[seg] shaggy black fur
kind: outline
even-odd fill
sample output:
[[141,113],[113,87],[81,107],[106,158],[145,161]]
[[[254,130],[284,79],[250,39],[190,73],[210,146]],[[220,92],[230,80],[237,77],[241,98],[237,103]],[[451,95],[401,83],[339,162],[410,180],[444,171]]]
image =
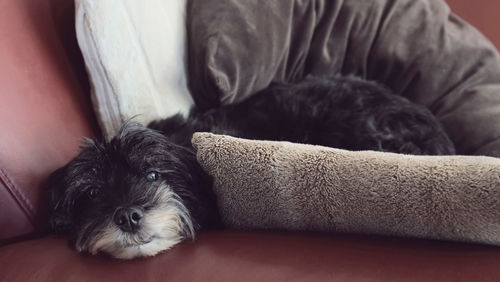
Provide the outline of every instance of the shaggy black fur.
[[[78,156],[65,166],[55,171],[49,179],[51,213],[51,228],[58,233],[70,233],[77,249],[84,250],[86,246],[86,238],[90,239],[95,231],[105,226],[115,214],[117,208],[135,206],[146,212],[161,203],[155,202],[155,194],[164,182],[168,180],[168,186],[179,196],[193,218],[208,225],[218,225],[218,215],[213,195],[208,187],[210,180],[198,164],[192,150],[176,145],[159,133],[134,123],[127,123],[110,142],[87,140]],[[158,173],[158,179],[151,181],[147,175],[152,172]],[[77,240],[79,235],[84,240]]]
[[[76,158],[53,174],[50,181],[52,215],[51,222],[54,229],[72,234],[77,249],[87,251],[107,227],[114,224],[117,210],[126,207],[132,207],[145,215],[167,203],[159,203],[158,192],[162,189],[172,189],[189,212],[191,222],[183,218],[183,233],[192,225],[195,230],[219,225],[219,220],[210,180],[197,163],[190,141],[192,134],[197,131],[206,131],[253,139],[281,140],[327,146],[352,150],[373,150],[411,154],[445,155],[454,154],[454,146],[439,123],[428,110],[405,99],[374,83],[351,77],[335,77],[331,78],[309,78],[300,83],[292,85],[274,85],[241,103],[222,107],[205,112],[193,109],[187,119],[179,115],[149,124],[151,129],[127,123],[110,142],[89,141]],[[130,228],[119,227],[123,232],[131,235],[115,245],[117,249],[127,242],[147,242],[163,235],[149,233],[150,239],[139,233],[130,233]],[[141,225],[137,222],[136,229],[140,231]],[[189,237],[193,234],[179,234],[184,237]]]
[[415,104],[400,96],[393,95],[389,90],[373,82],[365,81],[355,77],[315,78],[311,77],[298,84],[275,85],[238,104],[226,106],[206,112],[200,112],[194,109],[186,120],[179,115],[171,118],[151,123],[148,127],[161,131],[173,142],[190,148],[190,137],[196,130],[230,135],[249,139],[280,140],[326,146],[351,150],[374,150],[409,154],[432,155],[449,155],[455,153],[454,146],[440,124],[428,109],[422,106]]

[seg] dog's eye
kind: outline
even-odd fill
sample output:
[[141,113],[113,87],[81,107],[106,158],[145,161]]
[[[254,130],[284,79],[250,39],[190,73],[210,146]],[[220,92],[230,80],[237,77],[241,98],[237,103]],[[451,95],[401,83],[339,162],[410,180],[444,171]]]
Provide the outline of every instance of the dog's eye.
[[99,188],[95,187],[91,187],[93,188],[90,188],[87,192],[88,197],[91,199],[95,199],[100,193],[101,192]]
[[151,182],[158,180],[160,176],[158,172],[154,171],[150,171],[152,172],[148,172],[146,176],[146,179]]

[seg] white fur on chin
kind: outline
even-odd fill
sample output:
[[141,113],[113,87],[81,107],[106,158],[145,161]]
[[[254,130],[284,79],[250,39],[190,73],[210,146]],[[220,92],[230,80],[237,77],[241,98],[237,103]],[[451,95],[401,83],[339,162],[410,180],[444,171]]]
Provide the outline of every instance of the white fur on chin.
[[141,228],[138,234],[131,234],[122,232],[111,220],[107,225],[90,243],[88,251],[94,255],[100,252],[106,253],[118,259],[132,259],[132,258],[153,256],[161,252],[169,249],[184,239],[189,238],[194,238],[194,228],[188,211],[178,199],[176,194],[171,191],[171,189],[166,186],[158,190],[155,197],[158,201],[159,205],[146,213],[142,219]]

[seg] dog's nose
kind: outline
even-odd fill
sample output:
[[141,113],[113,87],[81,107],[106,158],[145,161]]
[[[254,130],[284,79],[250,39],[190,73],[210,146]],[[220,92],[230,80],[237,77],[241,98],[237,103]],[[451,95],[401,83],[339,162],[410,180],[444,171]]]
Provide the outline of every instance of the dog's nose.
[[119,208],[115,213],[113,219],[115,223],[122,231],[127,232],[131,232],[135,231],[139,228],[140,224],[143,214],[142,210],[135,208]]

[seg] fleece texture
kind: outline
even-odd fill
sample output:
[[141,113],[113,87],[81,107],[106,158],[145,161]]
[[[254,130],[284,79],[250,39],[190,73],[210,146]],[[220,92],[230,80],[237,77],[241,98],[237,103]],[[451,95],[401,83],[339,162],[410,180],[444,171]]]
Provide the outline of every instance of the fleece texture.
[[240,229],[272,229],[321,231],[376,234],[482,243],[500,245],[500,158],[473,156],[415,156],[369,151],[354,152],[324,147],[283,142],[247,140],[208,133],[196,133],[191,141],[197,153],[197,159],[205,171],[213,177],[214,189],[223,221],[227,226]]

